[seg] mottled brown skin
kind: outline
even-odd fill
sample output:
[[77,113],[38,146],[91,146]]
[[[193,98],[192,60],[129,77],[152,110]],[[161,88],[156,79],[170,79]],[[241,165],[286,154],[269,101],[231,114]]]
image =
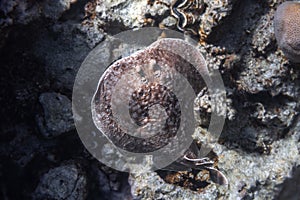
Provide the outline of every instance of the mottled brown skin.
[[[140,96],[136,96],[137,91],[132,95],[131,105],[138,104],[149,104],[138,111],[132,109],[133,106],[129,109],[131,116],[134,116],[134,111],[138,114],[134,119],[135,122],[140,125],[147,115],[147,107],[153,104],[161,104],[166,110],[168,114],[167,122],[161,132],[160,132],[149,138],[141,138],[135,137],[124,132],[118,127],[118,123],[113,120],[112,114],[112,110],[110,106],[111,94],[112,89],[123,74],[127,73],[131,68],[141,65],[145,65],[149,60],[153,59],[172,68],[173,67],[188,79],[196,92],[199,92],[205,85],[200,75],[191,64],[180,57],[158,48],[150,48],[139,54],[121,59],[110,66],[107,73],[100,83],[94,99],[95,107],[97,113],[102,113],[102,119],[98,119],[99,123],[101,120],[101,128],[108,138],[117,146],[128,151],[138,153],[145,153],[154,151],[163,147],[169,143],[171,139],[175,136],[180,122],[180,109],[176,97],[169,91],[161,85],[155,85],[156,88]],[[152,84],[143,86],[149,88]],[[124,95],[128,92],[124,91]],[[163,98],[168,97],[167,100]],[[161,92],[158,88],[162,89]],[[157,98],[150,97],[152,96]]]
[[285,2],[280,5],[277,9],[274,18],[274,24],[275,36],[279,47],[284,53],[287,58],[291,61],[296,63],[300,63],[300,2],[294,2],[288,1],[290,2]]

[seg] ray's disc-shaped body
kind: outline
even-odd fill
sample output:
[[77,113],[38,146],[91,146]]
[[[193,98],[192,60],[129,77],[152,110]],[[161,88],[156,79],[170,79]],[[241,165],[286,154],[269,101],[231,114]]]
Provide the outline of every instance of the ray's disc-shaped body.
[[[195,126],[193,109],[194,99],[196,95],[205,85],[202,76],[208,73],[204,59],[195,47],[179,39],[173,39],[167,38],[158,40],[148,47],[129,56],[121,59],[110,65],[100,79],[97,90],[92,101],[92,110],[94,123],[100,131],[104,133],[111,142],[118,147],[124,150],[137,153],[145,153],[152,152],[164,147],[172,141],[173,148],[184,143],[185,138],[190,138]],[[192,60],[199,65],[198,69],[186,60]],[[182,136],[177,136],[179,131]]]
[[[204,169],[208,170],[212,181],[219,184],[224,185],[228,184],[225,175],[213,167],[213,162],[206,158],[199,158],[199,149],[193,142],[192,135],[195,129],[194,108],[194,101],[196,96],[206,84],[212,84],[204,58],[196,48],[180,39],[172,39],[168,38],[158,40],[146,48],[119,60],[110,65],[100,79],[91,104],[93,121],[96,126],[108,139],[114,145],[123,150],[133,153],[154,155],[154,161],[163,162],[168,155],[167,163],[171,160],[176,161],[166,168],[170,170],[178,170],[195,169],[200,170]],[[165,163],[160,166],[167,166]]]

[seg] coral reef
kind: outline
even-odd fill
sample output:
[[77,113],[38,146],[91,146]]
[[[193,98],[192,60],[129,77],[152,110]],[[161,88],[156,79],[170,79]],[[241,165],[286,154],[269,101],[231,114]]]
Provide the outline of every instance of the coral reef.
[[64,0],[58,1],[44,0],[37,2],[38,1],[22,0],[4,0],[0,2],[0,9],[3,15],[0,20],[0,26],[1,28],[9,26],[16,24],[27,24],[34,20],[35,20],[41,17],[45,17],[53,20],[57,20],[62,16],[64,12],[70,9],[71,4],[76,2],[76,0]]
[[[281,23],[290,24],[277,13],[283,6],[298,3],[279,0],[246,0],[242,1],[226,0],[213,1],[209,0],[197,1],[202,9],[197,13],[192,5],[177,9],[187,17],[186,26],[179,26],[182,32],[189,35],[198,42],[197,47],[204,56],[209,71],[219,70],[226,88],[226,109],[219,110],[220,115],[226,116],[225,126],[217,143],[212,145],[211,158],[214,162],[214,167],[224,173],[228,180],[228,186],[222,186],[212,182],[207,171],[183,171],[179,172],[161,171],[138,174],[130,174],[116,171],[100,163],[87,151],[74,128],[73,117],[82,119],[80,113],[71,113],[72,92],[76,74],[88,53],[98,44],[99,71],[104,72],[107,66],[100,65],[111,59],[115,60],[129,55],[142,48],[139,44],[125,44],[116,43],[115,47],[102,42],[117,40],[113,35],[123,31],[147,26],[162,27],[178,30],[179,19],[172,15],[171,8],[175,5],[173,0],[86,0],[82,1],[64,0],[57,1],[43,0],[2,0],[0,4],[0,57],[1,69],[0,112],[1,116],[0,147],[0,173],[0,199],[100,199],[277,199],[298,199],[299,194],[294,190],[299,183],[299,142],[300,134],[299,104],[300,74],[297,52],[292,53],[285,48],[299,47],[298,37],[291,37],[299,33],[287,30],[285,34],[277,34]],[[196,110],[200,116],[193,138],[198,145],[204,144],[210,145],[210,135],[207,131],[211,115],[211,96],[204,87],[199,93],[195,102]],[[108,146],[103,153],[109,154],[113,150]],[[84,83],[94,71],[89,71]],[[80,91],[84,94],[94,90],[90,88],[86,91]]]

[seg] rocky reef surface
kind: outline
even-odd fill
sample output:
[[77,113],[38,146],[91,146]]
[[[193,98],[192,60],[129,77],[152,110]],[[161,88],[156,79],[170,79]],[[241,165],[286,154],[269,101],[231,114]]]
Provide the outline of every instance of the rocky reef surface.
[[[2,0],[0,4],[0,50],[1,92],[0,171],[0,199],[245,199],[299,199],[300,177],[300,122],[299,113],[300,65],[289,61],[278,46],[275,38],[273,24],[274,13],[283,0],[216,0],[190,1],[199,3],[200,10],[194,8],[195,4],[183,11],[189,16],[187,25],[178,30],[178,18],[171,13],[173,0],[40,0]],[[83,61],[90,51],[99,44],[103,51],[98,58],[104,60],[112,56],[102,41],[113,40],[113,35],[128,30],[149,27],[167,28],[183,32],[199,42],[198,47],[205,57],[208,67],[220,71],[226,90],[227,104],[225,125],[217,144],[213,146],[212,153],[216,166],[228,179],[229,185],[221,186],[211,182],[206,171],[177,172],[159,171],[140,174],[130,174],[112,169],[100,163],[84,147],[75,128],[72,111],[72,91],[76,75]],[[209,94],[203,89],[196,100],[196,111],[202,115],[193,138],[199,143],[204,141],[211,111]],[[113,56],[123,56],[133,53],[124,46],[120,45],[115,50]]]

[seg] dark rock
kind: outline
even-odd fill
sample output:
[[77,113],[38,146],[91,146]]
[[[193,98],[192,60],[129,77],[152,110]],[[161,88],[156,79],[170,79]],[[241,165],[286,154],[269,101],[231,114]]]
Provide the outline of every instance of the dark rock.
[[43,116],[38,115],[37,117],[37,121],[40,131],[43,135],[45,138],[53,137],[57,136],[61,134],[69,131],[75,128],[73,120],[72,115],[71,101],[65,96],[57,93],[43,93],[39,98],[39,100],[43,108],[44,113]]
[[33,199],[58,199],[81,200],[85,199],[86,195],[86,178],[82,171],[74,164],[67,164],[69,165],[64,165],[51,169],[41,177],[40,181],[33,195]]

